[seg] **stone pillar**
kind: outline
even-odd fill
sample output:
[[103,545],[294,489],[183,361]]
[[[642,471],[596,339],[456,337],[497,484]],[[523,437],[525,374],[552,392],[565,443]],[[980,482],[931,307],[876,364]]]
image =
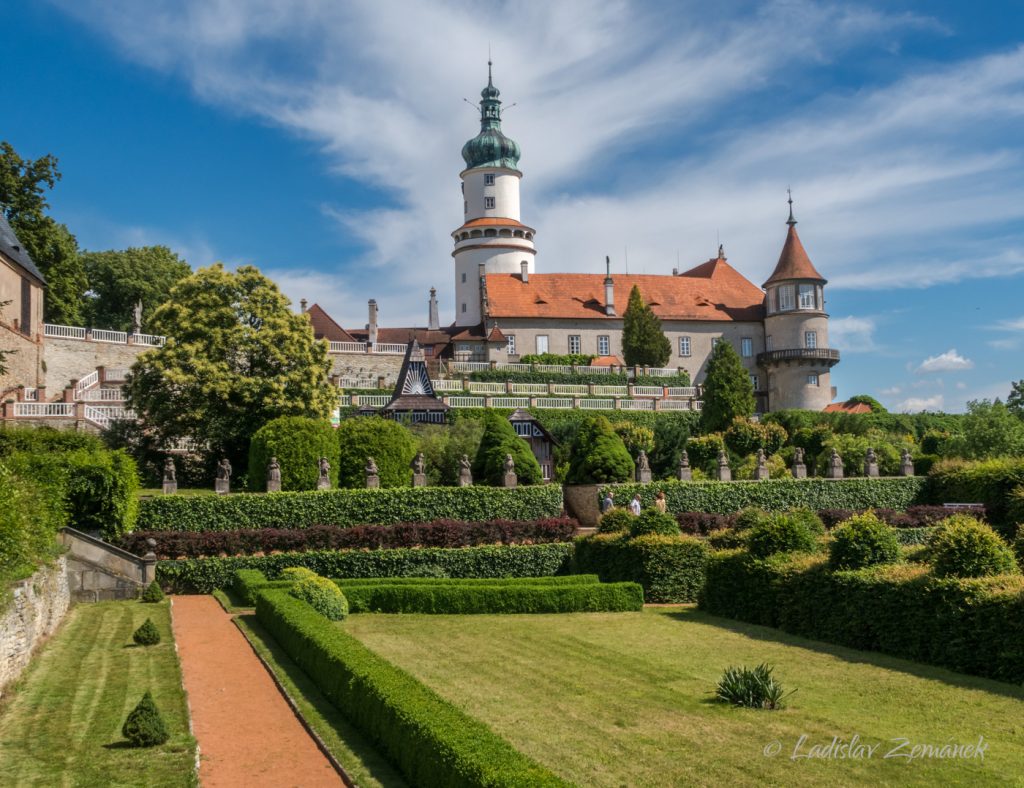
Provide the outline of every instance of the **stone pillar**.
[[758,449],[757,454],[757,463],[754,472],[753,478],[758,481],[767,480],[770,478],[770,473],[766,463],[766,458],[762,449]]
[[418,473],[414,472],[412,475],[412,487],[422,487],[426,486],[426,473]]
[[379,475],[375,474],[366,474],[366,488],[371,489],[379,488],[380,484]]
[[162,483],[162,490],[163,494],[175,494],[177,491],[177,484],[176,480],[170,480],[164,479]]
[[844,478],[844,471],[842,459],[836,450],[832,449],[831,455],[828,461],[828,466],[826,472],[826,477],[832,479],[840,479]]
[[503,479],[502,486],[505,488],[517,488],[517,474],[513,471],[511,472],[507,472],[503,475]]
[[636,481],[643,484],[651,483],[652,475],[647,456],[645,451],[641,450],[637,459],[635,474]]
[[915,471],[912,459],[909,450],[903,449],[901,453],[900,476],[913,476]]
[[718,460],[718,466],[716,474],[718,481],[732,481],[732,476],[731,469],[728,464],[728,459],[726,453],[720,450]]
[[804,460],[804,449],[797,447],[794,451],[793,465],[791,471],[793,478],[798,479],[802,479],[807,477],[807,469]]
[[866,452],[864,464],[864,477],[877,478],[879,475],[879,469],[876,455],[872,448],[868,448]]
[[684,450],[681,456],[678,468],[677,478],[681,481],[692,481],[692,470],[689,464],[688,453]]
[[155,553],[155,548],[157,544],[156,540],[152,538],[147,538],[146,542],[148,549],[147,553],[142,558],[142,578],[143,588],[147,587],[151,583],[155,580],[155,573],[157,561],[157,557]]
[[215,492],[218,494],[226,494],[230,492],[230,479],[221,479],[217,478],[219,479],[215,479]]

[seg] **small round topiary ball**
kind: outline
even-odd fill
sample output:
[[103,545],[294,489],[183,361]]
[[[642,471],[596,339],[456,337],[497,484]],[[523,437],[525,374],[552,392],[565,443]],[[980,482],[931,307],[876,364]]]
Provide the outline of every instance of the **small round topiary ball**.
[[635,518],[627,509],[619,508],[614,508],[603,515],[597,525],[597,533],[619,533],[628,532],[632,523]]
[[682,533],[676,518],[652,508],[643,511],[640,515],[633,518],[630,524],[630,536],[635,537],[653,534],[667,536],[678,536]]
[[160,633],[153,623],[151,619],[147,618],[143,624],[133,633],[133,640],[137,645],[144,646],[149,646],[159,644],[161,640]]
[[814,552],[818,547],[817,536],[804,518],[787,514],[770,515],[764,522],[750,529],[747,544],[749,552],[757,558],[766,558],[777,553],[792,552]]
[[833,570],[855,570],[874,565],[896,563],[900,558],[900,547],[894,528],[881,521],[872,511],[854,516],[838,525],[832,532],[833,540],[829,545],[829,568]]
[[156,580],[153,580],[143,593],[141,598],[144,603],[156,603],[161,601],[165,598],[162,590]]
[[989,526],[968,515],[954,515],[939,523],[928,544],[933,574],[942,577],[981,577],[1003,574],[1015,574],[1019,572],[1013,552],[1000,536]]
[[149,691],[147,691],[137,706],[129,714],[122,728],[122,734],[133,747],[149,747],[162,744],[168,740],[169,734]]

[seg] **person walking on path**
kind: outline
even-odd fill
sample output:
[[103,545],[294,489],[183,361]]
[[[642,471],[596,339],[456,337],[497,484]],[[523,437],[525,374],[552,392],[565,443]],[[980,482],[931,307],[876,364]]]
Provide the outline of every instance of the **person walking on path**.
[[642,510],[640,495],[636,494],[633,498],[629,505],[629,509],[633,515],[640,515]]
[[601,504],[601,513],[606,514],[614,508],[614,500],[609,490],[606,494]]
[[663,514],[667,512],[667,504],[664,491],[662,490],[657,493],[654,505],[659,512]]

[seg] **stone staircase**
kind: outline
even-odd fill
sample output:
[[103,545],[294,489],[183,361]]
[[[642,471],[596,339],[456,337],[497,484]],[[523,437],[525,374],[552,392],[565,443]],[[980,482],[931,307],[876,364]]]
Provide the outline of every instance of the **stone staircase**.
[[61,541],[68,550],[66,557],[68,582],[71,598],[74,602],[88,602],[129,599],[136,598],[155,579],[156,557],[152,552],[141,558],[94,536],[69,528],[63,528],[60,537]]

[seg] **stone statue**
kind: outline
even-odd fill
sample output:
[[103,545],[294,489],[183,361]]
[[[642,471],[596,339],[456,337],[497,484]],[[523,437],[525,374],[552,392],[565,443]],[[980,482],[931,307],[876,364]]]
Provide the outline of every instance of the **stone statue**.
[[133,324],[132,333],[137,335],[141,330],[141,322],[143,306],[141,299],[135,304],[133,311]]
[[511,454],[506,454],[506,457],[504,461],[504,466],[503,487],[509,488],[513,488],[517,487],[517,475],[515,471],[515,464]]
[[411,465],[413,471],[412,482],[412,487],[421,487],[426,485],[425,466],[424,454],[420,452],[415,455]]
[[794,450],[793,463],[791,471],[793,478],[800,479],[807,477],[807,471],[805,461],[804,449],[797,447]]
[[230,492],[230,480],[232,473],[232,468],[228,459],[224,458],[218,464],[216,473],[215,488],[215,492],[219,494],[225,494]]
[[879,471],[877,458],[873,448],[869,447],[866,452],[864,464],[864,476],[869,477],[879,477]]
[[770,472],[767,466],[765,454],[762,448],[758,448],[756,455],[756,465],[753,478],[756,480],[768,480],[770,477]]
[[171,494],[176,493],[177,487],[176,474],[176,470],[174,462],[172,458],[168,456],[165,460],[163,467],[163,476],[162,485],[164,494]]
[[678,479],[681,481],[692,481],[692,470],[689,463],[688,453],[684,449],[681,455],[678,468]]
[[267,467],[266,482],[266,488],[267,492],[277,492],[281,491],[281,471],[279,463],[275,455],[271,457]]
[[329,478],[330,467],[329,460],[325,457],[320,457],[318,464],[318,472],[319,470],[317,485],[318,490],[330,489],[330,476]]
[[900,476],[913,476],[915,472],[912,458],[909,449],[904,448],[901,453]]
[[640,483],[649,483],[651,480],[651,471],[648,458],[645,451],[641,449],[637,458],[636,473],[636,481]]
[[463,454],[459,462],[459,478],[458,482],[460,487],[471,486],[473,483],[471,468],[471,464],[467,454]]
[[379,471],[373,456],[367,458],[367,464],[365,470],[367,488],[377,488],[380,486]]
[[718,457],[718,462],[717,477],[719,481],[732,481],[731,470],[728,463],[728,456],[724,450],[719,450]]
[[829,458],[827,472],[827,478],[836,479],[840,479],[844,478],[844,472],[842,459],[835,448],[833,448]]

